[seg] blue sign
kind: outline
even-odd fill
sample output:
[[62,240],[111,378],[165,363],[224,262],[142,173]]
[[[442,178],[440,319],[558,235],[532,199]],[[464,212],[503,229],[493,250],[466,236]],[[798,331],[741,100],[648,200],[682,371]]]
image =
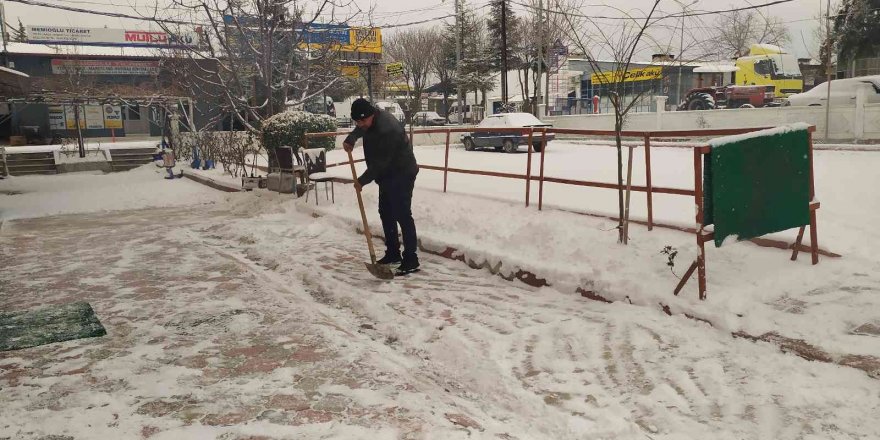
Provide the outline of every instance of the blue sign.
[[[322,45],[336,43],[343,45],[347,45],[351,44],[350,33],[350,27],[346,25],[336,24],[327,24],[313,23],[297,29],[297,33],[302,39],[302,43],[311,44],[318,44]],[[259,27],[260,23],[260,17],[252,16],[244,16],[234,17],[231,15],[224,15],[223,20],[225,25],[237,25],[242,27],[251,28]]]
[[317,24],[313,23],[305,26],[302,31],[302,39],[304,43],[313,44],[327,44],[336,43],[344,45],[350,44],[350,29],[347,25],[327,24]]

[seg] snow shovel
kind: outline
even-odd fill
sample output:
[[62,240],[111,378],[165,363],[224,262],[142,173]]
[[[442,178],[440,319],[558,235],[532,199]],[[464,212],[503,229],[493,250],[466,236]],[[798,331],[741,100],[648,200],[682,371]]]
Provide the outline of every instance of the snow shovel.
[[[357,197],[363,224],[364,233],[368,246],[371,259],[371,263],[364,263],[370,273],[377,278],[385,280],[394,279],[394,274],[390,267],[376,263],[376,257],[374,249],[362,199],[361,192],[356,190]],[[348,154],[353,180],[356,181],[357,179],[352,153],[348,150]]]

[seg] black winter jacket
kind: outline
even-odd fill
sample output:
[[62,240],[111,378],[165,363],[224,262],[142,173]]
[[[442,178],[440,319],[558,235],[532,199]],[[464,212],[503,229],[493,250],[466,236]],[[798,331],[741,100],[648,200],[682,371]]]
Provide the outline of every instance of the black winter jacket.
[[393,115],[385,111],[377,109],[371,127],[365,131],[357,127],[346,137],[345,142],[354,145],[358,138],[363,138],[364,153],[367,170],[357,179],[362,186],[374,181],[381,184],[383,180],[393,175],[410,176],[414,178],[419,170],[412,148],[403,126]]

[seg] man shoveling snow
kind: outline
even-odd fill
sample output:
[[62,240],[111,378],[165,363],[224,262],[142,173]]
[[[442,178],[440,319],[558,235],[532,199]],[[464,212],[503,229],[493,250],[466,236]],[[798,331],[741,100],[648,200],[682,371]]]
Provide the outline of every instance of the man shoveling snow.
[[[356,190],[360,192],[363,186],[375,181],[379,187],[379,211],[385,237],[386,253],[377,263],[382,264],[400,263],[396,275],[403,275],[417,271],[420,265],[416,252],[418,244],[415,225],[411,210],[411,205],[416,176],[419,171],[412,148],[403,126],[394,116],[387,112],[376,108],[367,99],[359,98],[352,103],[351,116],[357,126],[346,139],[342,145],[349,154],[358,138],[363,138],[364,155],[367,168],[365,172],[353,182]],[[400,223],[403,240],[403,252],[401,256],[397,228]]]

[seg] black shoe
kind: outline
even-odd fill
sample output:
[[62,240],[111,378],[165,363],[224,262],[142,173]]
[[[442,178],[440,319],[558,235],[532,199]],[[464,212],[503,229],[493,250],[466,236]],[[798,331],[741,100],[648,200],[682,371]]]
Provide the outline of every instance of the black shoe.
[[403,262],[397,269],[396,275],[401,276],[399,275],[404,275],[418,271],[420,267],[419,260],[409,260]]
[[397,255],[386,253],[385,256],[378,260],[376,264],[388,265],[402,262],[401,256],[398,253]]

